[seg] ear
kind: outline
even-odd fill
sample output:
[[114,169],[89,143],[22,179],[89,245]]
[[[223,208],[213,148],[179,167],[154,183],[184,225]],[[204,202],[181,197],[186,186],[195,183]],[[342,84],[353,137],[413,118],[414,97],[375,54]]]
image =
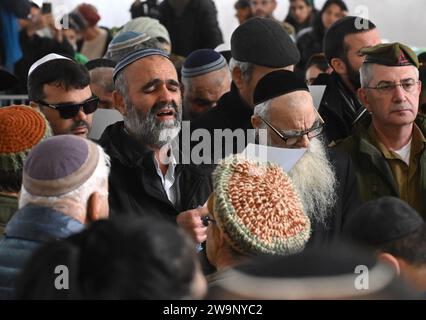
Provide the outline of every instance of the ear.
[[392,255],[388,253],[383,252],[378,254],[378,260],[388,264],[389,265],[394,268],[398,276],[401,274],[401,270],[399,261]]
[[251,118],[251,123],[254,129],[257,129],[261,127],[261,121],[259,117],[255,115],[254,114]]
[[241,72],[240,68],[236,67],[232,70],[232,79],[235,84],[236,85],[238,89],[242,89],[241,88],[244,84],[244,80],[242,76],[242,72]]
[[338,58],[332,58],[330,64],[332,68],[337,72],[335,73],[342,74],[346,74],[347,72],[346,64],[344,63],[342,59]]
[[114,90],[112,94],[112,96],[113,104],[118,111],[124,116],[128,115],[127,114],[127,111],[125,106],[124,97],[116,90]]
[[274,12],[277,6],[277,1],[275,0],[273,2],[273,10]]
[[30,107],[36,109],[38,111],[42,112],[42,110],[39,105],[39,104],[36,103],[32,101],[30,103]]
[[98,192],[94,191],[90,196],[88,200],[86,215],[86,224],[90,222],[93,222],[101,219],[106,218],[104,213],[102,209],[102,201],[101,196]]
[[361,102],[365,107],[367,110],[367,111],[371,112],[369,103],[367,95],[367,89],[363,88],[359,88],[357,92],[358,93],[358,97]]

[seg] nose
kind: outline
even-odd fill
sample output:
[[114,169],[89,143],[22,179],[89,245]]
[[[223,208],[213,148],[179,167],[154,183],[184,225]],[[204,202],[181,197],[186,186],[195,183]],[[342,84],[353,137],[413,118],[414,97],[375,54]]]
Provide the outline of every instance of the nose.
[[297,146],[300,148],[307,148],[309,145],[310,141],[307,135],[304,135],[300,140],[299,142],[298,140]]
[[396,86],[393,93],[393,101],[396,102],[402,102],[406,100],[406,91],[399,85],[400,86]]
[[166,84],[164,84],[161,88],[159,95],[159,100],[162,102],[171,102],[173,101],[175,97],[173,92],[168,89]]
[[86,121],[87,117],[88,116],[84,113],[83,108],[80,108],[79,112],[77,114],[74,118],[76,121],[80,121],[82,120]]

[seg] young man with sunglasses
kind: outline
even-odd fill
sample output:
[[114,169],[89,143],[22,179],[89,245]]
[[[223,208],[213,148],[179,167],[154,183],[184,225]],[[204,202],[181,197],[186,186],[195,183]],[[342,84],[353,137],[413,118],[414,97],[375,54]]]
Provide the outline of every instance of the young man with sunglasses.
[[71,134],[80,136],[85,138],[89,135],[92,125],[92,116],[98,107],[99,99],[91,93],[90,85],[90,75],[85,67],[66,57],[56,54],[49,54],[36,62],[31,66],[28,76],[28,92],[29,98],[33,107],[38,107],[48,120],[53,131],[54,135]]
[[350,153],[356,167],[359,189],[364,200],[370,200],[384,196],[391,196],[400,197],[425,217],[426,211],[426,201],[424,195],[426,191],[426,180],[424,172],[426,168],[426,154],[425,150],[426,140],[426,118],[418,113],[419,96],[421,89],[421,84],[419,80],[418,59],[414,52],[408,47],[399,43],[390,43],[376,46],[362,50],[366,58],[360,70],[362,87],[358,90],[358,94],[370,115],[359,124],[354,135],[345,140],[338,147]]
[[260,80],[255,89],[253,98],[255,106],[252,122],[253,127],[258,130],[267,130],[268,146],[283,148],[306,148],[307,150],[302,157],[288,173],[301,200],[304,208],[312,223],[312,234],[309,245],[326,244],[339,239],[345,219],[359,206],[359,196],[356,186],[356,181],[351,162],[348,156],[326,148],[322,138],[324,122],[315,108],[308,88],[302,79],[299,79],[292,71],[280,70],[268,74]]

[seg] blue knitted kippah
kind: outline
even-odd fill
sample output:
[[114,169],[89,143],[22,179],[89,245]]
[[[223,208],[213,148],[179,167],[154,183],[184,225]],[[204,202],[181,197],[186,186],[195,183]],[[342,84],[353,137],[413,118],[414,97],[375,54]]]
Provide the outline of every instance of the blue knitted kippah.
[[129,65],[136,61],[146,57],[149,56],[155,55],[159,55],[169,59],[169,56],[164,51],[157,49],[153,49],[149,48],[151,49],[142,49],[131,53],[123,57],[117,64],[114,70],[113,75],[113,80],[115,81],[118,74],[119,73],[125,68]]
[[226,65],[226,61],[224,57],[219,53],[211,49],[200,49],[191,53],[186,59],[181,71],[182,77],[187,78],[195,77],[201,75],[215,71],[221,69]]

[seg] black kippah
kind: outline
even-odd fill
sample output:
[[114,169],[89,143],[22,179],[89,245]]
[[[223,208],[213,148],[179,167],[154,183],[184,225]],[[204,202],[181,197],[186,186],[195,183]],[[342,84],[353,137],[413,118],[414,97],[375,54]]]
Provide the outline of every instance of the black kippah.
[[285,70],[278,70],[270,73],[263,77],[258,83],[255,89],[253,98],[254,100],[254,104],[256,105],[276,97],[290,93],[296,91],[309,91],[308,87],[303,80],[302,80],[293,72]]
[[391,197],[384,197],[369,201],[364,204],[352,215],[348,219],[343,229],[344,235],[349,239],[357,243],[365,245],[374,246],[387,243],[406,237],[414,232],[424,225],[424,221],[418,213],[406,203],[399,198]]

